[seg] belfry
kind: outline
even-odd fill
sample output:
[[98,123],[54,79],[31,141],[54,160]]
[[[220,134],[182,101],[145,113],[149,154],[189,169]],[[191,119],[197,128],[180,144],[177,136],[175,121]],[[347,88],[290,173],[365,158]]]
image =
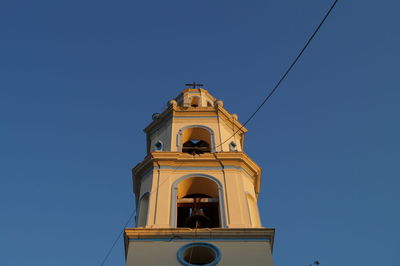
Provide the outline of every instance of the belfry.
[[134,192],[136,199],[136,228],[125,228],[125,253],[127,266],[140,265],[255,265],[272,266],[272,252],[275,229],[261,227],[257,201],[260,187],[261,169],[244,151],[244,138],[247,131],[238,121],[238,115],[229,113],[225,108],[222,101],[214,98],[207,90],[200,88],[194,82],[194,87],[185,89],[174,99],[169,101],[168,106],[161,114],[153,114],[153,121],[144,129],[147,141],[147,154],[143,160],[132,169]]

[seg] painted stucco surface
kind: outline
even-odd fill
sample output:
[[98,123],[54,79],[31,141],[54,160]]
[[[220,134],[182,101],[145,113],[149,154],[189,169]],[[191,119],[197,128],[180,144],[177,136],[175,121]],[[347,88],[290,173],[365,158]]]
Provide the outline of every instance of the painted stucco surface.
[[[217,247],[221,253],[221,261],[216,265],[237,266],[249,265],[256,266],[273,266],[272,257],[270,250],[270,242],[253,241],[234,242],[218,241],[207,241],[207,242]],[[177,259],[177,253],[179,249],[186,244],[194,242],[192,241],[130,241],[129,245],[127,261],[127,266],[147,265],[152,266],[160,265],[170,266],[177,265],[182,265]]]
[[[244,151],[244,136],[247,131],[238,121],[237,115],[231,114],[223,108],[223,102],[214,98],[205,89],[186,89],[177,97],[169,102],[169,106],[160,114],[156,114],[153,121],[144,130],[147,136],[147,154],[143,161],[135,166],[132,171],[137,204],[138,228],[125,229],[125,248],[127,265],[182,265],[177,258],[177,251],[186,244],[197,242],[213,244],[220,252],[221,258],[217,265],[255,265],[272,266],[272,249],[275,230],[262,227],[259,216],[257,202],[261,179],[261,169]],[[199,228],[191,227],[186,221],[194,217],[192,209],[182,216],[182,204],[196,200],[192,197],[214,204],[215,211],[208,217],[219,222]],[[196,146],[200,141],[204,146]],[[202,205],[205,211],[207,205]],[[235,136],[230,138],[236,132]]]

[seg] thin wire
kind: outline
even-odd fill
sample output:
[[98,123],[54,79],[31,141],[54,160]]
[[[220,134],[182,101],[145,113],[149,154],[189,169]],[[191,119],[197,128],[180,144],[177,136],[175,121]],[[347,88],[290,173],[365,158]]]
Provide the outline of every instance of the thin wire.
[[[105,257],[100,265],[103,266],[106,261],[107,260],[116,244],[122,235],[124,231],[124,230],[132,218],[136,213],[136,210],[134,210],[134,211],[130,216],[128,220],[125,224],[123,228],[115,240],[107,253]],[[156,187],[156,189],[151,192],[150,195],[155,191],[169,179],[167,177],[163,182]],[[169,176],[171,175],[180,168],[183,164],[183,162],[179,165],[171,172]]]
[[[278,88],[295,65],[303,54],[306,49],[314,38],[336,5],[339,0],[335,0],[327,12],[322,20],[309,38],[304,46],[300,52],[280,79],[271,91],[263,101],[258,107],[250,116],[240,128],[236,131],[227,139],[217,146],[215,148],[222,146],[226,142],[237,134],[243,127],[249,123],[258,112],[271,97]],[[112,251],[118,241],[122,235],[126,226],[127,226],[129,222],[135,214],[136,209],[131,215],[121,231],[118,236],[113,243],[111,247],[107,253],[101,264],[101,266],[105,263]],[[180,165],[172,171],[175,172],[182,165]],[[159,184],[159,186],[161,185],[163,184]],[[191,259],[191,253],[190,258]]]
[[136,213],[136,209],[135,209],[128,219],[123,228],[117,237],[108,251],[101,264],[99,265],[103,266],[106,261],[111,253],[116,244],[119,240],[121,237],[124,231],[124,230],[127,226],[132,218],[135,214]]
[[[188,263],[191,264],[192,256],[194,248],[192,245],[190,255]],[[196,221],[195,232],[195,240],[197,239],[197,235],[198,221]]]
[[250,116],[245,122],[236,132],[223,142],[217,146],[216,147],[222,146],[225,143],[230,139],[236,135],[244,126],[252,120],[252,119],[263,106],[271,97],[278,88],[283,81],[295,65],[303,54],[306,49],[309,45],[324,23],[336,5],[338,1],[339,0],[335,0],[325,15],[322,20],[309,38],[306,43],[297,56],[283,75],[260,105],[258,107]]
[[[226,142],[233,137],[248,123],[252,120],[252,119],[269,99],[278,88],[283,81],[298,61],[304,52],[326,20],[335,6],[339,0],[335,0],[326,14],[318,26],[308,40],[300,52],[280,79],[271,91],[259,106],[238,130],[234,132],[231,136],[216,147],[222,146]],[[136,209],[131,215],[128,220],[109,250],[101,264],[102,266],[111,253],[113,249],[123,233],[125,228],[135,213]],[[181,166],[179,166],[173,171],[175,172]]]

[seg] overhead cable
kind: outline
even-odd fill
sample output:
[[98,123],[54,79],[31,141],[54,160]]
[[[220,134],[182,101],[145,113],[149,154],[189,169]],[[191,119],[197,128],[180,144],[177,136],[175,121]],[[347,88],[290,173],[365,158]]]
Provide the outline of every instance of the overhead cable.
[[314,31],[298,54],[279,80],[273,88],[257,108],[249,117],[239,129],[235,131],[232,135],[216,147],[222,146],[225,143],[230,139],[236,135],[239,131],[243,129],[245,125],[249,123],[258,112],[271,97],[275,92],[284,80],[295,65],[303,54],[306,49],[314,38],[336,5],[338,1],[339,0],[335,0],[319,24]]
[[115,240],[110,248],[107,253],[100,265],[103,266],[104,264],[107,260],[116,244],[118,242],[122,235],[125,229],[135,214],[136,212],[136,210],[134,210],[130,216]]

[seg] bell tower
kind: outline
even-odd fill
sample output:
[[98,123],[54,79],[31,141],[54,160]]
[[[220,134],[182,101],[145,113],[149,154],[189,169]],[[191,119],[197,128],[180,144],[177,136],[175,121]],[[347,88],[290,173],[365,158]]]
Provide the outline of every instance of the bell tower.
[[160,114],[153,114],[151,123],[144,129],[147,141],[147,154],[143,160],[132,169],[134,189],[136,200],[136,228],[125,228],[125,253],[127,266],[138,265],[255,265],[272,266],[272,252],[275,229],[261,227],[257,203],[262,169],[244,152],[244,137],[247,131],[238,121],[238,115],[229,113],[224,107],[223,101],[215,99],[206,89],[196,88],[199,84],[194,83],[184,90],[175,99],[168,101],[168,107]]

